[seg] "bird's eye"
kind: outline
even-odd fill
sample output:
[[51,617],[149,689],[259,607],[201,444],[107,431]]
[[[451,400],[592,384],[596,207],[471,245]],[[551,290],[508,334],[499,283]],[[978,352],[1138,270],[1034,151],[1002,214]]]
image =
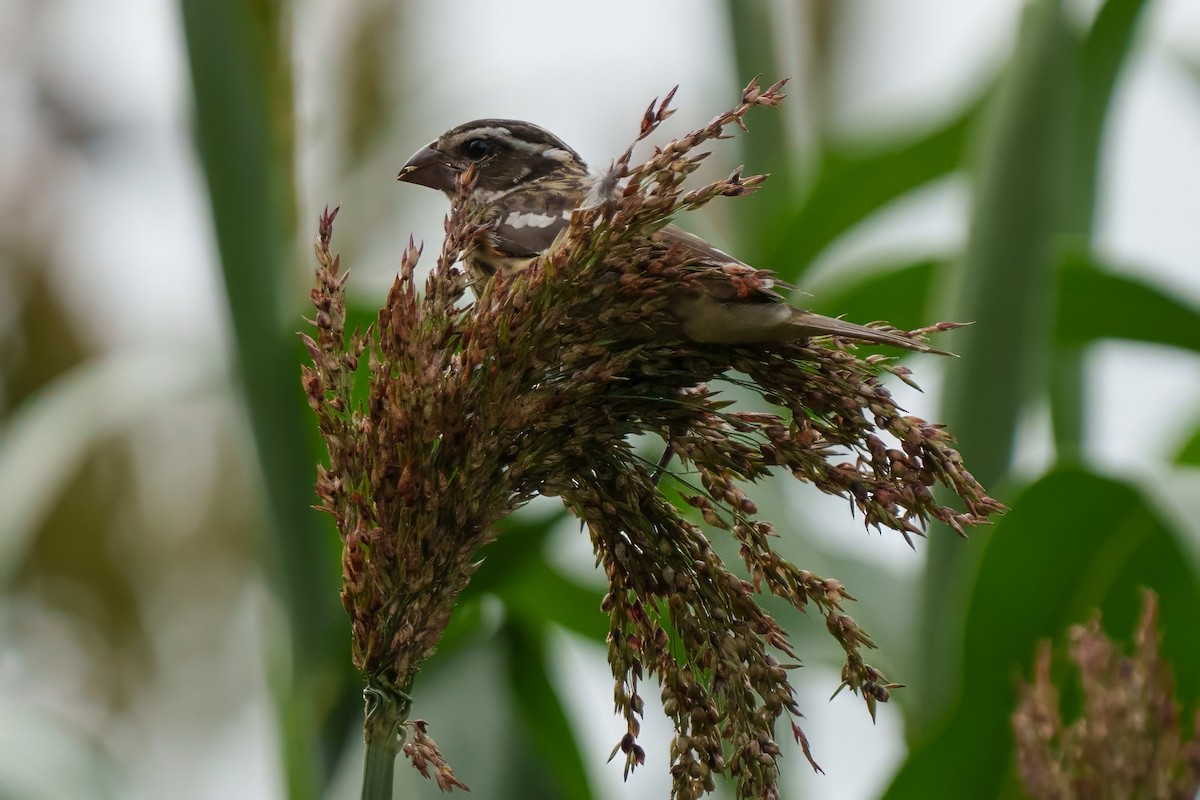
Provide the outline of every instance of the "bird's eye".
[[473,139],[466,143],[466,152],[469,158],[478,162],[492,151],[492,147],[490,143],[483,139]]

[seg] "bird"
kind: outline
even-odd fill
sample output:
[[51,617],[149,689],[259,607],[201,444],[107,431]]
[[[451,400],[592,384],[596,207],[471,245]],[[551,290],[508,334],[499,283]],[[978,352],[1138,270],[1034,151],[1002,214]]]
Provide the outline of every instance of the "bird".
[[[476,178],[467,201],[468,211],[486,231],[461,258],[476,292],[495,273],[516,274],[549,249],[569,224],[574,210],[596,200],[608,180],[592,172],[582,157],[559,137],[534,123],[509,119],[479,119],[454,126],[414,154],[398,172],[398,181],[439,190],[454,201],[458,175],[474,164]],[[668,333],[701,344],[749,345],[804,340],[820,336],[891,346],[910,351],[949,354],[914,339],[795,307],[777,292],[778,282],[769,279],[738,283],[728,278],[741,272],[758,276],[765,274],[672,223],[650,235],[650,247],[701,273],[702,279],[681,287],[671,310],[677,322]]]

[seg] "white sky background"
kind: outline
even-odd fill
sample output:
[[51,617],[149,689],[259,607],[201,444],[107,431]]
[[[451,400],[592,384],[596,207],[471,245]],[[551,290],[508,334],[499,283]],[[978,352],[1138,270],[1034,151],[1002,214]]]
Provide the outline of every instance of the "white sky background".
[[[175,3],[165,0],[44,0],[41,29],[26,37],[19,20],[21,0],[0,0],[0,108],[31,108],[3,56],[55,39],[54,68],[61,89],[115,124],[136,129],[135,146],[95,153],[52,178],[70,183],[69,205],[41,212],[58,233],[56,277],[93,332],[116,348],[141,348],[148,341],[211,354],[228,346],[213,321],[226,319],[203,185],[190,145],[188,113],[190,94]],[[735,97],[721,3],[690,0],[588,3],[418,0],[408,4],[412,27],[396,45],[411,48],[409,85],[424,87],[405,111],[412,128],[374,179],[389,184],[407,156],[448,126],[479,116],[519,117],[544,124],[598,165],[624,149],[648,100],[681,83],[671,132],[702,124]],[[1115,126],[1105,148],[1097,231],[1100,248],[1114,263],[1145,271],[1200,303],[1200,88],[1171,64],[1172,53],[1200,54],[1200,4],[1192,0],[1153,0],[1137,55],[1117,97]],[[845,54],[832,91],[835,126],[863,138],[898,126],[918,130],[968,98],[1005,57],[1015,31],[1018,0],[850,0],[854,21],[838,44]],[[319,86],[322,55],[338,47],[338,18],[350,3],[304,0],[298,14],[303,209],[308,220],[325,204],[343,204],[343,216],[370,219],[359,247],[365,286],[388,283],[409,228],[436,250],[444,208],[430,192],[394,185],[394,207],[370,208],[381,192],[339,174],[320,158],[332,129],[310,86]],[[1093,452],[1103,466],[1132,475],[1155,467],[1200,404],[1200,366],[1195,359],[1142,347],[1107,345],[1093,356],[1097,403],[1092,424],[1105,433]],[[798,757],[789,758],[784,771],[815,794],[848,798],[875,797],[900,757],[894,714],[885,707],[875,728],[849,702],[824,700],[837,678],[810,671],[805,673],[807,729],[828,775],[813,779]],[[160,796],[167,785],[181,797],[268,797],[279,785],[268,714],[251,709],[221,744],[161,742],[163,767],[196,770],[196,781],[179,783],[144,766],[134,771],[129,798]],[[583,685],[570,706],[584,724],[581,736],[609,798],[665,796],[665,750],[646,737],[651,761],[632,787],[621,787],[618,766],[602,764],[619,728],[610,716],[608,668],[585,648],[569,647],[562,659],[563,688]],[[853,244],[825,257],[820,270],[829,273],[899,247],[950,250],[964,237],[964,191],[949,181],[931,192],[916,209],[886,213]],[[910,572],[919,561],[896,537],[866,538],[837,508],[821,524],[832,532],[825,544]],[[17,113],[0,116],[0,191],[11,185],[31,136]],[[937,416],[913,397],[913,413]]]

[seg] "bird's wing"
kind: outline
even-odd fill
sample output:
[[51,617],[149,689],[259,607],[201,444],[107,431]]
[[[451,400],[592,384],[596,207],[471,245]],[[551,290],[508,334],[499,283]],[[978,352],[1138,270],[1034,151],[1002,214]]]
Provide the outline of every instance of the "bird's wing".
[[757,269],[715,247],[705,240],[673,225],[669,225],[652,235],[652,245],[666,250],[672,261],[691,268],[697,273],[694,277],[701,284],[706,295],[715,301],[747,303],[773,303],[784,302],[778,291],[794,288],[780,280],[770,271]]
[[945,353],[901,334],[860,325],[793,307],[779,294],[779,290],[793,288],[776,279],[771,272],[756,269],[714,247],[706,241],[673,226],[668,226],[651,236],[651,244],[669,261],[694,270],[681,284],[682,289],[673,310],[686,337],[698,342],[737,344],[785,341],[816,336],[836,336],[848,339],[888,345],[915,351]]
[[493,221],[489,233],[492,247],[500,254],[513,257],[527,258],[536,256],[548,249],[560,232],[569,225],[572,210],[576,207],[579,198],[565,193],[538,191],[511,193],[501,205],[502,209]]
[[699,261],[704,261],[712,265],[717,265],[729,263],[747,266],[744,262],[720,250],[705,240],[674,225],[667,225],[654,235],[654,239],[659,243],[665,246],[678,248],[680,252],[688,252]]

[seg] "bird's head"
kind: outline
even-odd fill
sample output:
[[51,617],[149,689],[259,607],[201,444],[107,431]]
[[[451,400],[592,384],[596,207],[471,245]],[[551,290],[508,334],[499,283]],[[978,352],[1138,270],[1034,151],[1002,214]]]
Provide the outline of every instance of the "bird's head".
[[476,164],[477,176],[474,192],[496,196],[537,182],[576,179],[587,175],[587,167],[579,155],[559,138],[539,126],[518,120],[480,119],[452,128],[412,156],[399,172],[397,180],[438,189],[453,198],[456,176],[472,164]]

